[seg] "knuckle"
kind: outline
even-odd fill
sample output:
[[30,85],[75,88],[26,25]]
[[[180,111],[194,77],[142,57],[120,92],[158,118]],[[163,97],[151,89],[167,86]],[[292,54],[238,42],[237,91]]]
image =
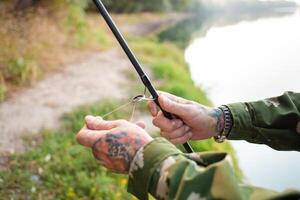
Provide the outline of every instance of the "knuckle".
[[186,142],[184,135],[183,137],[179,138],[177,142],[177,144],[182,144]]
[[176,131],[178,132],[174,132],[174,137],[178,137],[176,138],[181,137],[186,133],[184,131],[180,130]]
[[179,139],[173,139],[175,140],[171,140],[171,144],[172,143],[176,145],[181,143],[180,142]]
[[173,119],[171,123],[172,123],[172,126],[178,128],[179,126],[179,120],[177,119]]
[[76,137],[76,141],[80,144],[82,143],[83,137],[83,131],[81,131],[77,133]]
[[119,121],[121,122],[119,123],[123,123],[121,124],[126,123],[127,123],[127,121],[123,119]]
[[117,120],[116,123],[118,125],[122,125],[127,124],[127,121],[123,119],[119,120]]
[[182,125],[183,124],[181,120],[175,119],[177,120],[173,120],[172,123],[172,125],[174,129],[180,128]]
[[157,116],[156,118],[153,118],[152,122],[155,126],[160,127],[160,120]]
[[167,138],[168,140],[168,135],[170,135],[166,132],[162,131],[160,133],[161,136]]

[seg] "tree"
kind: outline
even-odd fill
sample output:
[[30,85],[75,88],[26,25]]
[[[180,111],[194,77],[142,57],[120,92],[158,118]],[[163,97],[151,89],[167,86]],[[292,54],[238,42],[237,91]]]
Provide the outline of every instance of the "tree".
[[38,0],[14,0],[14,4],[13,2],[14,8],[19,9],[24,9],[32,6],[38,2]]

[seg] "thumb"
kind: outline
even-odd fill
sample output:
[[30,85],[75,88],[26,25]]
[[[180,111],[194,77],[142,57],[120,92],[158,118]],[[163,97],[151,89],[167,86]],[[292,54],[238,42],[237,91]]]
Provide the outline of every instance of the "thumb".
[[108,130],[112,129],[116,127],[116,124],[112,122],[103,120],[101,117],[97,117],[91,116],[90,115],[85,117],[85,122],[88,129],[93,130]]
[[187,112],[188,114],[188,108],[186,104],[182,103],[172,100],[166,96],[162,94],[163,95],[160,95],[158,99],[160,104],[161,108],[166,111],[176,115],[178,116],[185,115]]

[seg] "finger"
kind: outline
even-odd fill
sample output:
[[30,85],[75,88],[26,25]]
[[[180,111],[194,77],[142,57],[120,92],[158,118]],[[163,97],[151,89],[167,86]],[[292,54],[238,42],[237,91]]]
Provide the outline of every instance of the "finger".
[[85,127],[84,128],[80,130],[78,134],[76,135],[76,139],[78,143],[84,146],[88,147],[92,147],[94,143],[102,137],[108,131],[100,131],[90,130]]
[[106,121],[104,120],[100,117],[96,117],[88,115],[88,116],[85,117],[85,120],[87,128],[93,130],[109,130],[116,127],[116,123],[113,121]]
[[143,129],[147,128],[146,127],[146,126],[145,122],[141,121],[137,121],[139,122],[136,122],[136,126],[137,125]]
[[162,112],[158,112],[160,113],[156,116],[158,117],[153,118],[153,121],[152,121],[155,126],[159,128],[163,131],[170,132],[177,129],[183,125],[184,123],[179,119],[174,119],[170,120],[165,117],[164,116]]
[[189,132],[187,133],[183,136],[179,138],[169,140],[170,142],[176,145],[177,144],[183,144],[187,142],[192,136],[192,132]]
[[192,102],[188,100],[178,96],[165,92],[161,91],[157,92],[160,94],[158,95],[163,95],[170,99],[170,100],[174,101],[178,103],[189,104]]
[[188,104],[180,103],[176,101],[174,101],[170,99],[166,96],[164,95],[160,95],[158,99],[161,107],[166,111],[174,114],[180,116],[187,114],[189,112],[188,107],[189,109]]
[[173,131],[174,132],[169,132],[167,138],[170,139],[174,139],[179,138],[183,136],[189,132],[190,132],[191,128],[187,126],[185,126],[185,125],[181,127]]
[[158,112],[157,106],[155,102],[153,101],[149,101],[148,106],[148,108],[150,112],[153,117],[157,116]]

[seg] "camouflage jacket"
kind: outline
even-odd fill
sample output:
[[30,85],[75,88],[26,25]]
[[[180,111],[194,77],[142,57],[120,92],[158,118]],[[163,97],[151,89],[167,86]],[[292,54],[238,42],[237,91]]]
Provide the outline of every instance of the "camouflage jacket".
[[[131,164],[129,176],[128,191],[140,199],[148,199],[148,192],[158,199],[202,200],[203,199],[228,199],[232,200],[247,199],[300,199],[300,192],[292,190],[288,190],[282,193],[269,190],[241,184],[235,179],[229,157],[226,153],[214,152],[206,152],[190,154],[185,154],[180,151],[173,145],[163,138],[156,138],[154,141],[139,150]],[[241,140],[246,140],[253,143],[265,144],[275,149],[282,150],[300,150],[300,94],[289,92],[279,97],[256,102],[230,104],[228,106],[232,112],[234,124],[228,139]]]

